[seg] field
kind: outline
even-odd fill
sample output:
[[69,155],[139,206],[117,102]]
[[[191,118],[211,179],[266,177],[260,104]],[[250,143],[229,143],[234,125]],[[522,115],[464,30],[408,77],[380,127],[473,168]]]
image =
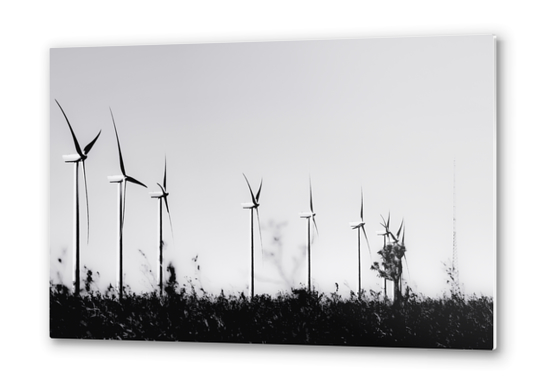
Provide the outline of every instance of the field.
[[215,295],[168,286],[162,298],[156,292],[138,295],[127,292],[120,303],[113,289],[104,293],[89,291],[75,297],[66,286],[50,284],[50,337],[55,338],[140,340],[287,344],[401,347],[477,349],[488,350],[493,349],[493,299],[488,297],[466,297],[460,294],[446,295],[439,299],[427,298],[407,290],[401,305],[395,305],[374,292],[363,292],[361,298],[352,292],[349,298],[344,298],[334,293],[329,295],[297,289],[274,296],[256,295],[252,300],[243,294],[233,296]]

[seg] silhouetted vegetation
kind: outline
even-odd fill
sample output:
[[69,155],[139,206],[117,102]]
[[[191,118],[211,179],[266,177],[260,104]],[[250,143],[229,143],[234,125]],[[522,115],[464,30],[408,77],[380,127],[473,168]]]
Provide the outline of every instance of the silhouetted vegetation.
[[402,301],[402,278],[403,270],[402,263],[406,250],[405,246],[403,244],[395,243],[387,243],[378,253],[381,257],[381,263],[375,262],[370,266],[371,270],[377,271],[378,277],[387,279],[393,282],[394,292],[394,303],[397,305],[401,305]]
[[379,293],[363,291],[360,298],[353,291],[348,299],[334,293],[327,295],[302,289],[293,289],[275,296],[257,295],[251,300],[243,294],[226,296],[223,292],[219,295],[197,294],[195,289],[179,288],[170,269],[170,278],[166,284],[166,293],[162,298],[155,292],[138,295],[126,290],[120,303],[112,286],[104,293],[89,291],[76,297],[63,285],[50,285],[50,337],[56,338],[147,340],[249,343],[406,347],[478,349],[493,349],[493,299],[488,297],[454,295],[437,299],[428,298],[415,294],[407,287],[401,307],[393,306],[389,300],[382,300]]

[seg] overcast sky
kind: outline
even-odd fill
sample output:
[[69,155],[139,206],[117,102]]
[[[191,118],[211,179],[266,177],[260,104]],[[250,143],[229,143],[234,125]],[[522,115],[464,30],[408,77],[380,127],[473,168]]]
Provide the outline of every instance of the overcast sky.
[[357,289],[357,235],[348,225],[359,218],[361,187],[365,198],[364,213],[372,256],[363,242],[363,288],[380,290],[380,281],[369,267],[382,245],[380,215],[391,213],[391,227],[395,232],[405,218],[408,270],[403,275],[413,290],[433,297],[447,289],[443,263],[452,258],[454,158],[456,163],[456,228],[460,278],[467,293],[493,295],[495,282],[495,47],[493,35],[474,36],[116,47],[51,49],[50,147],[51,207],[50,237],[51,279],[71,284],[73,232],[73,165],[64,163],[62,155],[76,153],[69,130],[55,99],[62,105],[83,148],[102,129],[102,133],[86,161],[90,209],[90,238],[87,245],[84,197],[81,193],[81,264],[101,273],[98,284],[101,289],[116,283],[117,185],[108,183],[107,176],[120,174],[115,137],[109,107],[115,116],[127,173],[146,184],[148,189],[132,184],[127,185],[124,254],[125,283],[137,292],[149,290],[153,280],[143,272],[147,266],[156,271],[157,245],[157,204],[148,193],[159,188],[167,155],[169,201],[174,239],[166,217],[164,223],[165,263],[174,263],[182,285],[188,278],[211,293],[248,291],[250,264],[250,213],[240,206],[251,198],[242,173],[246,174],[255,191],[263,177],[260,214],[264,258],[256,235],[255,293],[273,293],[306,283],[306,221],[298,213],[308,210],[310,175],[319,234],[312,245],[312,275],[315,288],[324,292],[334,291],[336,282],[342,295]]

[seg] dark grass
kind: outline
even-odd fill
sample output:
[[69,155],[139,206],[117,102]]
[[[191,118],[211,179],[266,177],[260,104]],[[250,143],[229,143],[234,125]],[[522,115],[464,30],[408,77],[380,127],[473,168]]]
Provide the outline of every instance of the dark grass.
[[251,300],[242,294],[235,296],[196,294],[195,290],[169,290],[162,299],[155,293],[137,295],[127,292],[120,304],[112,289],[104,294],[91,292],[74,297],[64,285],[50,286],[50,337],[55,338],[140,340],[209,342],[291,344],[435,348],[443,348],[493,350],[493,299],[485,296],[466,297],[456,294],[438,299],[427,298],[410,292],[406,294],[401,307],[380,299],[378,294],[371,292],[368,296],[364,293],[360,299],[352,293],[349,298],[343,298],[336,294],[326,295],[301,289],[275,296],[257,295]]

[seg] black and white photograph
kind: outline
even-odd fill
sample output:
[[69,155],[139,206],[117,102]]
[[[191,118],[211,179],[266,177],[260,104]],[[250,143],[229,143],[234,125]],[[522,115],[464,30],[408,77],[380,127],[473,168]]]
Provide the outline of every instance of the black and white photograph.
[[204,0],[106,1],[29,0],[2,4],[2,61],[0,74],[2,187],[0,191],[3,255],[0,328],[3,332],[3,377],[6,382],[150,383],[159,382],[273,384],[359,382],[420,384],[536,381],[540,346],[539,273],[542,269],[538,240],[542,231],[539,167],[542,163],[540,93],[542,88],[541,3],[479,0],[293,1]]
[[49,332],[52,339],[129,340],[253,344],[488,350],[496,349],[497,229],[497,40],[493,33],[434,36],[147,45],[50,47],[49,129],[50,179]]

